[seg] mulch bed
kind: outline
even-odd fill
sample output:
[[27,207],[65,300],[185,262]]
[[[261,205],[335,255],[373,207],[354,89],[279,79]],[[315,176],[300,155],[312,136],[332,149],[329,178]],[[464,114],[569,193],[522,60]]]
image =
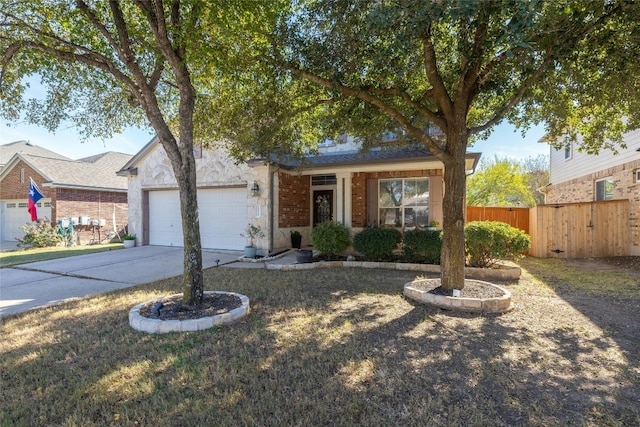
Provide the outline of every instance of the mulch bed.
[[[460,294],[460,297],[465,298],[476,298],[480,299],[497,298],[503,296],[504,292],[497,288],[474,280],[465,280],[465,285]],[[451,292],[444,290],[440,284],[440,280],[435,279],[429,280],[418,282],[414,285],[414,287],[432,294],[447,296],[451,296]]]
[[242,302],[240,298],[234,295],[226,294],[216,294],[204,293],[202,304],[195,306],[190,306],[182,304],[182,295],[180,294],[169,296],[164,298],[160,301],[163,305],[157,312],[153,312],[153,308],[157,305],[157,301],[148,304],[142,307],[139,312],[141,316],[154,319],[165,320],[182,320],[197,319],[226,313],[241,306]]

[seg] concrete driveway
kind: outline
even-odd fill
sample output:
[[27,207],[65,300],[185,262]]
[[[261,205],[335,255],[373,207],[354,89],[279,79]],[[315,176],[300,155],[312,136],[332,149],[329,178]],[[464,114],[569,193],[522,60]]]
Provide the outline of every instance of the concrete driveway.
[[[82,297],[181,275],[183,271],[183,249],[178,247],[143,246],[127,249],[110,251],[26,264],[10,268],[0,269],[0,316],[22,312],[30,309],[54,304],[69,299]],[[234,264],[243,252],[226,253],[203,251],[203,268]],[[254,267],[250,264],[242,267]]]

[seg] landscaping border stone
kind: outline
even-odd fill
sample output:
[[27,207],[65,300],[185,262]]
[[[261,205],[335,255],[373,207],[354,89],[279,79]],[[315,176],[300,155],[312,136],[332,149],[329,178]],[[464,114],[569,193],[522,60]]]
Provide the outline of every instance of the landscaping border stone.
[[404,295],[409,298],[419,302],[429,304],[440,308],[464,312],[481,313],[493,313],[498,314],[507,312],[512,310],[511,301],[511,292],[500,286],[485,281],[465,279],[485,286],[490,286],[498,289],[504,294],[499,297],[487,298],[454,297],[435,294],[426,290],[418,289],[417,284],[436,281],[440,279],[422,279],[409,282],[404,285]]
[[235,323],[240,319],[248,314],[249,310],[249,298],[244,295],[232,292],[218,291],[205,291],[204,294],[226,294],[233,295],[240,298],[241,302],[240,306],[226,313],[194,319],[180,320],[165,320],[149,318],[141,315],[140,310],[146,305],[161,301],[164,297],[159,298],[136,305],[129,311],[129,323],[132,328],[136,330],[148,333],[160,333],[177,332],[198,331],[208,329],[217,326]]

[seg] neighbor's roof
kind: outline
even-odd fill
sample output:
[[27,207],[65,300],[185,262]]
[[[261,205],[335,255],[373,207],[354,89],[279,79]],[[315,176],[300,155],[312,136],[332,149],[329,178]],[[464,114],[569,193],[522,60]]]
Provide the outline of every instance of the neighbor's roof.
[[66,160],[71,160],[69,158],[39,146],[33,144],[27,141],[22,140],[2,145],[0,145],[0,167],[2,167],[8,163],[15,154],[32,155],[43,157]]
[[13,167],[18,161],[22,160],[44,177],[46,181],[43,185],[48,187],[69,188],[74,188],[90,190],[113,191],[120,192],[127,191],[128,182],[126,177],[117,176],[115,172],[131,159],[131,155],[115,152],[107,152],[101,154],[77,160],[55,158],[26,154],[16,154],[12,157],[2,175]]

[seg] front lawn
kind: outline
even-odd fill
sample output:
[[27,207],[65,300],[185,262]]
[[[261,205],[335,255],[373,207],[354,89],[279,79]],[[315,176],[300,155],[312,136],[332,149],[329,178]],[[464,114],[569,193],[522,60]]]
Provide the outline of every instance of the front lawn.
[[37,248],[19,249],[11,251],[0,252],[0,268],[35,262],[55,259],[87,254],[106,251],[120,249],[124,248],[122,243],[114,243],[110,244],[104,244],[69,247],[55,247]]
[[[640,288],[621,294],[581,292],[580,283],[565,271],[560,277],[549,274],[558,261],[524,259],[522,280],[504,285],[512,292],[515,310],[507,314],[480,316],[448,312],[413,303],[402,296],[402,285],[416,276],[410,272],[356,268],[283,271],[225,268],[215,268],[205,271],[206,289],[239,292],[251,298],[251,313],[238,324],[200,332],[146,335],[128,327],[128,310],[135,304],[178,291],[181,282],[174,278],[5,318],[0,327],[0,381],[0,425],[83,425],[226,426],[235,425],[284,426],[295,425],[378,426],[521,425],[638,425],[640,393],[640,317]],[[593,272],[606,280],[626,280],[626,272]]]

